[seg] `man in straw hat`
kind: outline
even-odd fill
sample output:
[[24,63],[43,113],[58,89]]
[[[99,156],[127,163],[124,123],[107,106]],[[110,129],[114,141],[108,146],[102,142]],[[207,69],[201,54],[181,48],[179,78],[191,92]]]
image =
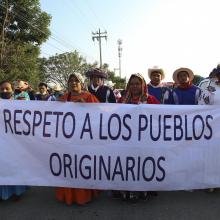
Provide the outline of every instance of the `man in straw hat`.
[[151,81],[150,82],[147,86],[148,86],[148,90],[149,94],[155,97],[156,97],[157,100],[161,102],[160,103],[164,104],[168,104],[172,101],[170,100],[171,96],[171,93],[170,89],[164,86],[163,87],[162,81],[165,77],[165,75],[163,69],[158,67],[159,66],[154,66],[153,68],[149,68],[148,71],[148,76]]
[[53,90],[53,94],[56,99],[56,100],[65,93],[62,92],[62,89],[60,85],[59,84],[55,84],[57,85],[54,85]]
[[100,102],[105,103],[105,102],[110,103],[115,103],[116,101],[114,94],[112,89],[107,86],[104,85],[104,79],[107,79],[108,76],[107,73],[98,68],[94,68],[86,72],[86,78],[87,76],[90,80],[90,84],[88,87],[89,92],[96,96]]
[[201,92],[200,88],[192,84],[192,81],[194,77],[193,71],[191,69],[187,68],[180,68],[176,70],[175,70],[173,74],[173,79],[177,87],[173,89],[172,96],[172,98],[173,104],[188,105],[194,105],[198,104],[198,101],[201,94]]

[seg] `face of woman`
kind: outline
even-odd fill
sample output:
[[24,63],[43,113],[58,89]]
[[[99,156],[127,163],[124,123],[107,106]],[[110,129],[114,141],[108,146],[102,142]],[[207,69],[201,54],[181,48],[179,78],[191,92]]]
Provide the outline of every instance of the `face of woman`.
[[150,76],[151,82],[151,84],[156,86],[160,84],[162,79],[162,76],[160,72],[154,71],[156,72],[152,72]]
[[130,83],[130,89],[129,87],[132,96],[137,96],[141,95],[142,90],[142,86],[141,81],[140,79],[136,77],[132,77]]
[[81,93],[82,89],[82,86],[78,79],[74,76],[70,78],[69,81],[68,85],[69,87],[69,91],[72,92],[77,93]]
[[181,72],[179,72],[177,76],[179,83],[180,84],[188,83],[189,81],[189,76],[187,72],[183,71]]

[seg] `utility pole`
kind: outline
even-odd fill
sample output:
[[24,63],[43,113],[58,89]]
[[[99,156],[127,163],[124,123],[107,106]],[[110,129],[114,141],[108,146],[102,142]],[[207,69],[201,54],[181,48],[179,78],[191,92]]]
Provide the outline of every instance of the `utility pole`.
[[104,38],[105,38],[106,42],[107,40],[107,31],[103,32],[100,32],[100,28],[98,31],[94,33],[93,31],[92,34],[92,39],[94,42],[96,38],[99,43],[100,60],[100,69],[102,66],[102,58],[101,43],[101,39]]
[[119,75],[121,79],[121,63],[122,49],[121,44],[122,46],[122,40],[120,39],[119,38],[117,42],[118,44],[118,50],[119,64]]

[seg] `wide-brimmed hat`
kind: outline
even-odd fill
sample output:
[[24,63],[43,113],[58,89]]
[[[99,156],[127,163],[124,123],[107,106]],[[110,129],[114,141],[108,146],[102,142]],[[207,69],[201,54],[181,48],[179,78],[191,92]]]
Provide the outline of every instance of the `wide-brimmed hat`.
[[148,69],[148,77],[151,78],[152,71],[153,72],[159,72],[161,75],[162,81],[165,77],[165,75],[163,69],[158,67],[159,66],[155,66],[153,67]]
[[193,71],[192,70],[188,68],[182,68],[184,67],[180,68],[174,71],[173,76],[173,78],[174,82],[178,82],[178,74],[181,72],[187,72],[189,76],[189,81],[192,81],[194,77]]
[[58,84],[54,86],[53,89],[53,90],[58,92],[62,90],[61,86]]
[[94,77],[98,77],[106,79],[108,78],[108,74],[102,70],[97,68],[93,68],[95,69],[91,69],[87,71],[85,75],[87,75],[85,76],[89,78]]
[[112,87],[116,84],[111,81],[107,81],[106,84],[106,86],[111,87]]

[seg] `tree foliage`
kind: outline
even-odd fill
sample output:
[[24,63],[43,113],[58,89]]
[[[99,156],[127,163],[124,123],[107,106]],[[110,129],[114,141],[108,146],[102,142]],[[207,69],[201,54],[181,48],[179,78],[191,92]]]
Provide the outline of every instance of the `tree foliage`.
[[30,81],[33,83],[39,80],[38,77],[38,57],[40,53],[39,45],[46,41],[50,34],[49,26],[51,18],[47,13],[41,11],[40,6],[39,0],[2,0],[0,4],[0,70],[1,74],[0,76],[0,80],[4,79],[11,80],[18,79],[18,78]]
[[195,85],[199,85],[199,83],[205,78],[199,75],[194,75],[193,84]]
[[77,51],[73,51],[75,52],[68,52],[61,54],[57,54],[54,56],[49,57],[48,59],[45,58],[41,59],[41,76],[42,74],[44,80],[49,83],[56,83],[60,84],[63,88],[67,88],[67,82],[70,74],[77,72],[81,73],[83,76],[87,70],[93,67],[97,67],[97,63],[89,64],[86,61]]
[[108,80],[111,80],[114,84],[115,82],[115,86],[113,87],[120,89],[125,89],[126,85],[126,79],[124,78],[118,77],[120,76],[115,76],[115,73],[113,71],[109,70],[109,65],[105,63],[104,63],[102,67],[102,69],[108,73]]
[[[80,74],[85,75],[85,72],[91,68],[97,68],[98,64],[97,62],[93,63],[94,64],[87,63],[86,59],[83,57],[76,50],[72,52],[61,53],[63,54],[57,54],[48,58],[42,58],[39,60],[40,64],[40,74],[42,81],[44,81],[48,83],[59,84],[64,88],[67,88],[67,82],[70,74],[77,72],[82,73]],[[119,88],[124,88],[125,86],[125,79],[121,79],[120,77],[116,77],[114,73],[110,70],[109,69],[109,65],[105,63],[104,65],[103,63],[102,69],[107,72],[109,77],[108,80],[110,80],[116,83],[116,87]]]

